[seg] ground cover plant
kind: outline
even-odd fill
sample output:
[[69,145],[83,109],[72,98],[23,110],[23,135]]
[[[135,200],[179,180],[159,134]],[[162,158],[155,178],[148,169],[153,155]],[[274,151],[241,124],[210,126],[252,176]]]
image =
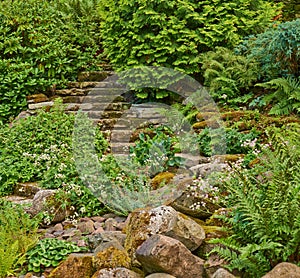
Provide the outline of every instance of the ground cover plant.
[[[79,178],[73,157],[72,140],[72,135],[74,124],[74,115],[65,113],[65,107],[58,98],[50,112],[43,110],[38,112],[36,116],[25,118],[14,123],[12,127],[4,126],[0,127],[0,183],[1,181],[0,195],[4,196],[10,194],[13,190],[14,186],[19,182],[37,182],[44,188],[61,190],[61,199],[62,203],[74,206],[79,216],[81,211],[87,214],[103,212],[103,205],[85,187]],[[107,148],[107,143],[99,129],[97,129],[95,143],[99,157]]]

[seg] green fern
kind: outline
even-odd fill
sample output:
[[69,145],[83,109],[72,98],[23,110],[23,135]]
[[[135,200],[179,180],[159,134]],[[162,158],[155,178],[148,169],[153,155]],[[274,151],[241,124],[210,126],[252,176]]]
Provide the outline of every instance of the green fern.
[[225,182],[228,192],[227,205],[233,209],[228,217],[221,217],[230,227],[231,237],[223,239],[215,239],[211,242],[221,244],[225,247],[215,247],[212,252],[217,252],[222,257],[229,262],[228,268],[241,270],[252,275],[251,277],[260,277],[278,263],[284,261],[299,263],[300,239],[300,150],[299,146],[300,136],[300,127],[297,123],[280,129],[271,129],[267,131],[272,145],[262,149],[259,158],[261,162],[251,169],[239,168],[235,169],[229,182]]
[[288,78],[281,78],[273,79],[268,82],[256,84],[255,86],[259,86],[273,91],[266,96],[265,96],[264,100],[267,104],[269,103],[274,104],[269,113],[276,115],[286,115],[292,112],[300,112],[300,79],[298,78],[286,77]]

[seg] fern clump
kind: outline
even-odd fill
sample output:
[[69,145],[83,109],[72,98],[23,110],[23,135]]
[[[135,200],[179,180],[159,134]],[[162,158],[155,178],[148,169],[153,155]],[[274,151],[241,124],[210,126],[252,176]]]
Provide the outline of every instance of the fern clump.
[[293,112],[300,113],[300,78],[286,77],[288,78],[276,78],[264,83],[256,84],[256,86],[260,86],[271,91],[264,97],[264,101],[268,104],[271,103],[273,105],[269,113],[276,115],[287,115]]
[[16,207],[0,198],[0,278],[4,278],[14,274],[21,269],[19,268],[26,263],[26,253],[29,249],[35,245],[38,239],[37,231],[38,227],[38,221],[36,220],[30,219],[29,215],[24,212],[22,208]]
[[[232,103],[237,101],[237,97],[244,95],[247,90],[255,84],[258,78],[258,74],[259,70],[258,63],[254,60],[241,55],[236,55],[232,50],[222,47],[218,47],[214,50],[202,55],[202,69],[204,72],[205,85],[209,87],[210,92],[215,99],[222,102]],[[252,96],[248,95],[249,99]]]
[[228,193],[227,204],[231,209],[230,217],[222,219],[230,225],[231,236],[225,239],[213,239],[213,243],[222,243],[224,247],[215,247],[212,252],[216,252],[229,262],[227,267],[231,270],[236,269],[244,271],[254,277],[260,277],[277,264],[284,261],[295,263],[300,263],[300,258],[299,254],[300,248],[300,150],[299,146],[300,134],[300,125],[292,125],[281,129],[274,129],[268,133],[272,143],[263,147],[259,156],[259,163],[251,169],[247,169],[237,166],[225,183]]

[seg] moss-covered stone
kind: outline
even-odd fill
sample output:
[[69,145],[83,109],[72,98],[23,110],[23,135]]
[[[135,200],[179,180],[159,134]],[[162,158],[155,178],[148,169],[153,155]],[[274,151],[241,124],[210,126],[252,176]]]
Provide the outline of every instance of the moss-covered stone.
[[129,257],[127,252],[124,250],[119,249],[113,246],[108,247],[110,248],[104,249],[104,250],[97,253],[94,259],[94,267],[98,270],[105,268],[110,268],[121,267],[130,268],[131,266],[131,261]]
[[96,271],[93,265],[93,254],[89,253],[85,254],[70,254],[66,260],[62,262],[59,266],[52,271],[48,277],[49,278],[72,278],[76,277],[85,278],[91,278],[95,271]]
[[156,190],[158,188],[162,185],[168,184],[174,177],[176,175],[173,173],[167,172],[163,172],[158,174],[151,180],[151,185],[152,189]]

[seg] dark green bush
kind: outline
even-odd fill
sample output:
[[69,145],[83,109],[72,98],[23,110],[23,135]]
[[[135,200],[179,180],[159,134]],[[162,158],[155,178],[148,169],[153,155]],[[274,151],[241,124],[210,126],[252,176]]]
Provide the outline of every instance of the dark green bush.
[[[99,52],[100,43],[99,22],[95,12],[96,1],[82,0],[67,0],[55,1],[29,0],[21,1],[5,0],[1,1],[0,16],[0,123],[6,121],[11,117],[15,115],[26,106],[25,96],[31,94],[47,90],[54,85],[61,85],[67,80],[74,80],[77,76],[78,71],[97,64],[96,56]],[[84,14],[80,13],[79,7],[89,9]]]
[[277,13],[278,6],[267,1],[256,0],[236,1],[231,0],[199,1],[194,0],[174,1],[162,1],[156,0],[152,1],[140,0],[114,1],[100,0],[99,12],[103,20],[101,33],[105,52],[116,70],[120,70],[143,65],[162,66],[169,67],[183,71],[188,74],[198,73],[200,69],[199,63],[201,60],[199,54],[211,50],[216,46],[226,45],[232,47],[239,43],[244,36],[254,33],[262,32]]
[[274,78],[291,76],[292,77],[299,77],[300,51],[300,19],[298,19],[293,21],[280,24],[273,24],[273,26],[263,33],[255,36],[251,36],[237,48],[237,52],[244,54],[251,59],[253,58],[260,63],[261,68],[260,73],[263,80],[268,81]]

